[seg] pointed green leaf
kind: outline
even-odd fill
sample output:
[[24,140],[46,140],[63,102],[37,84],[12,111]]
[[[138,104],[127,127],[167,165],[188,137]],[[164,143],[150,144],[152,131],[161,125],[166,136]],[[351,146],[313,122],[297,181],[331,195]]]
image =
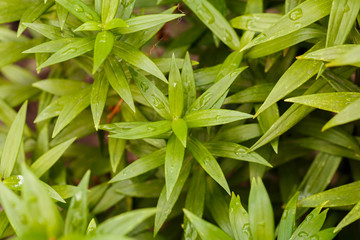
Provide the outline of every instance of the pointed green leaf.
[[90,103],[91,101],[91,109],[95,126],[95,128],[97,131],[101,120],[101,119],[105,106],[109,87],[109,83],[107,79],[105,74],[103,72],[99,72],[95,77],[94,81],[92,85],[91,98]]
[[121,27],[114,30],[120,34],[127,34],[136,32],[154,27],[154,26],[168,22],[178,18],[184,16],[184,14],[149,14],[151,15],[138,16],[125,20],[125,23],[129,26],[125,27]]
[[95,21],[89,21],[84,23],[74,30],[74,32],[81,31],[99,31],[103,28],[101,28],[101,24]]
[[214,240],[218,239],[227,240],[233,240],[230,236],[214,225],[207,222],[189,211],[185,209],[183,210],[186,216],[189,220],[194,226],[199,235],[200,235],[201,239],[206,240]]
[[185,58],[181,75],[183,85],[184,99],[184,112],[186,112],[196,99],[196,89],[194,75],[190,57],[190,55],[187,51]]
[[71,13],[79,19],[84,22],[91,21],[95,21],[99,22],[100,18],[96,12],[89,6],[82,1],[80,0],[56,0],[56,2],[63,6],[65,8]]
[[254,14],[243,15],[233,18],[230,22],[232,26],[233,27],[239,29],[258,32],[263,32],[274,24],[278,22],[282,15],[273,13],[252,13]]
[[96,234],[100,236],[104,234],[117,234],[117,236],[121,235],[125,235],[132,231],[133,230],[141,223],[147,219],[155,214],[156,210],[155,208],[142,208],[144,209],[139,209],[130,211],[108,219],[100,224],[99,225],[95,231]]
[[167,200],[169,200],[174,188],[180,173],[180,172],[183,162],[185,152],[185,148],[184,147],[180,141],[176,136],[175,134],[172,134],[169,139],[167,143],[165,159],[165,174],[166,188]]
[[263,102],[269,94],[275,85],[272,83],[264,83],[262,84],[258,84],[247,88],[234,94],[234,95],[230,96],[225,99],[224,104],[240,103],[257,102]]
[[173,54],[172,58],[170,70],[169,75],[169,105],[171,114],[173,119],[177,119],[181,117],[182,116],[183,108],[183,100],[184,102],[183,93],[183,85],[179,69],[176,63],[175,56]]
[[10,127],[3,149],[1,156],[0,167],[0,177],[6,178],[10,176],[15,166],[16,160],[18,156],[22,142],[23,133],[25,125],[26,116],[27,108],[27,102],[25,102],[20,109]]
[[52,40],[56,40],[63,39],[64,37],[68,38],[73,38],[74,36],[73,32],[72,32],[68,29],[66,29],[62,31],[59,27],[47,24],[37,23],[24,23],[22,24],[29,28]]
[[117,28],[124,28],[128,27],[127,23],[122,19],[118,18],[114,18],[116,19],[113,19],[107,23],[105,24],[104,29],[105,30],[111,30]]
[[109,57],[106,62],[105,60],[104,69],[105,73],[108,80],[113,89],[117,92],[122,99],[128,104],[131,109],[135,112],[135,107],[132,95],[128,81],[125,75],[122,67],[120,61],[119,63],[116,59]]
[[201,110],[208,109],[214,105],[218,100],[224,94],[239,75],[240,73],[244,71],[247,67],[242,67],[232,72],[221,79],[214,84],[203,93],[191,106],[188,110],[187,113],[189,113]]
[[233,192],[229,208],[229,217],[232,229],[236,240],[247,240],[251,239],[250,226],[249,221],[249,217],[247,212],[242,205],[240,200],[240,196],[238,195],[236,196]]
[[69,44],[77,40],[79,40],[79,38],[62,38],[64,39],[59,39],[42,43],[24,51],[23,53],[51,53],[55,52]]
[[327,203],[323,207],[330,207],[347,206],[357,204],[360,197],[360,192],[358,191],[360,184],[360,180],[352,183],[347,184],[319,193],[315,194],[304,199],[297,204],[302,207],[315,207],[320,205],[325,202]]
[[164,164],[165,154],[165,150],[164,148],[153,152],[138,159],[134,162],[133,163],[126,167],[119,173],[110,180],[110,183],[112,183],[132,178],[157,168]]
[[176,136],[180,141],[184,147],[186,147],[187,137],[188,132],[188,128],[185,120],[182,119],[172,120],[172,130]]
[[114,18],[117,12],[120,0],[103,0],[102,3],[101,9],[101,13],[102,23],[105,24],[106,24]]
[[[265,101],[258,110],[255,115],[256,116],[291,92],[299,87],[306,82],[312,77],[317,74],[320,68],[322,63],[318,61],[308,60],[297,60],[281,77],[276,84],[268,96]],[[322,41],[316,45],[309,51],[315,50],[321,47]]]
[[110,161],[113,173],[114,171],[115,173],[123,157],[125,150],[126,144],[126,140],[121,139],[109,138],[108,141],[108,145]]
[[129,63],[155,76],[161,80],[167,83],[167,81],[164,75],[154,63],[143,53],[131,45],[127,43],[121,41],[117,41],[114,45],[113,50],[113,54],[124,60]]
[[40,177],[52,167],[60,158],[69,146],[74,142],[76,138],[73,138],[51,149],[38,158],[31,166],[31,169],[36,176]]
[[53,238],[57,237],[61,235],[63,230],[63,221],[61,216],[56,206],[50,198],[41,183],[31,171],[27,169],[27,167],[23,166],[22,171],[24,178],[24,183],[22,189],[22,197],[29,212],[30,216],[37,216],[31,220],[34,221],[31,225],[35,222],[41,227],[45,228],[49,238]]
[[16,194],[9,189],[0,181],[0,201],[8,219],[17,235],[21,235],[25,233],[30,227],[28,223],[30,222],[28,211],[28,210],[25,205]]
[[[270,142],[274,139],[282,134],[292,127],[311,112],[315,109],[313,108],[297,104],[293,104],[270,128],[250,149],[250,151],[256,150],[258,148]],[[321,91],[325,91],[330,89],[330,88],[323,79],[319,79],[304,93],[305,95],[315,93]]]
[[68,12],[69,13],[67,9],[63,7],[58,3],[54,4],[56,5],[56,10],[59,23],[60,29],[63,30],[64,30],[65,24],[68,16]]
[[345,45],[341,45],[324,48],[318,50],[303,54],[303,55],[297,57],[297,59],[317,60],[320,61],[332,61],[351,51],[355,50],[357,47],[357,45],[347,44],[343,44]]
[[108,136],[111,137],[125,139],[135,139],[148,138],[155,137],[162,134],[170,131],[171,129],[171,121],[164,120],[162,121],[152,122],[143,124],[139,126],[132,128],[128,130],[124,130],[116,133],[116,134]]
[[209,29],[222,41],[229,47],[234,50],[238,50],[240,47],[240,42],[238,36],[227,20],[224,17],[211,3],[206,0],[184,0],[184,2]]
[[227,142],[213,141],[215,142],[208,142],[204,143],[204,145],[210,152],[212,154],[215,156],[235,159],[245,161],[257,163],[265,166],[272,167],[272,165],[265,160],[262,156],[255,152],[248,152],[249,150],[248,148],[241,145],[235,143]]
[[249,48],[268,41],[284,36],[307,26],[315,22],[328,15],[330,12],[332,0],[309,0],[300,4],[281,18],[277,23],[273,25],[255,38],[247,45],[242,49],[242,51]]
[[114,42],[114,34],[109,31],[103,31],[98,33],[95,42],[94,51],[94,55],[93,74],[94,74],[100,66],[105,60],[111,52]]
[[202,167],[218,184],[224,188],[226,192],[230,195],[230,190],[223,172],[217,161],[212,155],[203,145],[200,141],[190,136],[188,144],[188,149],[194,157]]
[[286,99],[285,101],[297,103],[317,108],[324,110],[333,112],[338,113],[341,111],[350,104],[360,98],[360,93],[354,92],[337,92],[335,93],[322,93],[309,95],[305,95],[297,97]]
[[20,20],[19,27],[17,32],[17,36],[19,36],[23,33],[26,28],[27,27],[23,24],[26,23],[32,23],[48,10],[53,4],[54,6],[54,0],[51,0],[44,4],[45,3],[41,0],[35,0],[37,1],[33,1],[33,3],[22,15]]
[[94,40],[87,38],[81,38],[81,39],[68,44],[56,52],[48,58],[45,62],[40,65],[37,69],[41,69],[48,66],[74,58],[79,56],[87,52],[91,51],[94,47]]
[[166,119],[171,119],[170,111],[169,102],[168,100],[160,90],[148,79],[144,76],[138,72],[132,69],[130,69],[133,78],[137,86],[141,93],[157,113],[162,117]]
[[[202,216],[204,210],[206,190],[206,184],[205,173],[201,168],[194,172],[187,194],[185,204],[185,208],[192,212],[196,215],[200,217]],[[184,218],[184,235],[186,240],[195,240],[197,237],[197,232],[193,224],[192,225],[185,215]]]
[[191,128],[203,127],[210,126],[214,126],[228,123],[244,119],[252,118],[254,116],[252,115],[232,110],[218,109],[205,109],[207,110],[202,110],[194,112],[191,113],[186,115],[184,119],[186,122],[188,127]]
[[85,88],[90,84],[80,81],[71,80],[65,79],[44,79],[44,80],[33,83],[32,86],[40,89],[46,92],[56,95],[61,96],[71,94],[73,94],[84,88]]
[[333,231],[335,232],[337,232],[339,231],[343,228],[352,223],[360,219],[360,202],[358,202],[351,210],[341,221],[336,227],[337,228]]
[[298,200],[299,194],[300,193],[296,193],[288,202],[286,205],[286,207],[283,212],[279,225],[278,238],[278,240],[288,240],[291,236],[293,233],[295,229],[296,211],[296,205]]
[[359,107],[360,103],[360,99],[357,99],[351,103],[343,109],[336,115],[327,122],[324,126],[322,130],[323,131],[330,128],[350,122],[356,120],[360,118],[360,109]]
[[[88,87],[80,91],[76,95],[72,95],[71,98],[68,98],[64,99],[63,105],[63,109],[62,109],[56,122],[52,136],[53,138],[64,128],[78,115],[90,104],[90,87]],[[44,111],[46,110],[45,108]]]
[[272,207],[268,194],[264,185],[262,182],[261,178],[258,177],[257,179],[253,178],[251,183],[251,187],[249,197],[249,220],[251,232],[254,240],[270,239],[274,239],[274,219]]
[[154,236],[158,233],[160,229],[170,214],[174,206],[180,195],[182,189],[190,173],[191,168],[192,164],[192,160],[186,159],[183,164],[178,178],[173,190],[173,193],[171,194],[169,199],[167,199],[166,188],[166,186],[164,186],[161,192],[160,196],[158,200],[155,218],[154,229]]
[[90,171],[88,170],[83,177],[78,186],[75,194],[71,200],[69,208],[67,214],[65,222],[65,229],[64,227],[65,234],[76,233],[80,234],[84,234],[86,230],[88,223],[88,210],[87,206],[88,202],[88,198],[87,194],[90,175]]

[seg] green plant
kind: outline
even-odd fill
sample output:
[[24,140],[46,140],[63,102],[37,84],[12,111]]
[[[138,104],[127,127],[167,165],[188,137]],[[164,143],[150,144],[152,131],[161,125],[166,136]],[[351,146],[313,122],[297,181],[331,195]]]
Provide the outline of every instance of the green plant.
[[166,239],[309,240],[352,239],[359,235],[360,169],[359,123],[360,71],[360,0],[250,0],[244,1],[218,0],[0,0],[0,139],[0,238],[25,239]]

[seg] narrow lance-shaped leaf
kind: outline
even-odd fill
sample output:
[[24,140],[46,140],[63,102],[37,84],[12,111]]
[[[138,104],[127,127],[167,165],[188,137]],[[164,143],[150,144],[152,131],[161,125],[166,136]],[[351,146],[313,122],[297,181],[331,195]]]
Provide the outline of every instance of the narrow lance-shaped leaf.
[[188,132],[188,128],[187,124],[185,120],[180,118],[181,119],[173,120],[172,123],[172,130],[176,136],[180,141],[184,147],[186,147],[187,137]]
[[208,109],[214,105],[220,97],[224,94],[239,75],[242,71],[243,71],[248,67],[242,67],[232,72],[221,79],[214,84],[203,93],[190,107],[187,112],[188,113],[194,112],[200,110]]
[[73,138],[53,148],[41,156],[31,165],[31,169],[37,177],[40,177],[52,167],[59,159],[70,145],[74,142],[76,138]]
[[249,48],[257,45],[280,37],[291,33],[299,29],[307,26],[328,15],[330,12],[332,0],[309,0],[300,4],[281,18],[277,23],[273,25],[255,38],[247,45],[241,49],[242,51]]
[[79,19],[84,22],[91,21],[95,21],[99,22],[100,18],[98,14],[89,6],[82,1],[80,0],[56,0],[56,2],[63,6],[65,8],[71,13]]
[[[317,74],[321,66],[321,62],[317,61],[309,60],[297,60],[281,77],[276,84],[268,96],[265,101],[258,110],[255,115],[256,117],[262,112],[281,99],[291,92],[299,87],[306,82],[312,77]],[[319,42],[318,44],[313,47],[310,51],[315,50],[319,48],[323,45],[323,42]]]
[[184,112],[186,112],[196,99],[196,89],[194,75],[190,57],[190,55],[187,51],[185,58],[181,75],[183,85],[184,99]]
[[[0,201],[8,219],[17,235],[21,235],[25,233],[30,228],[29,224],[30,220],[28,214],[28,210],[25,205],[15,193],[9,189],[0,181]],[[26,223],[23,222],[26,221]]]
[[92,21],[88,21],[81,25],[77,28],[73,31],[75,32],[80,31],[98,31],[102,30],[101,26],[98,22]]
[[249,199],[249,220],[251,232],[254,240],[270,239],[274,239],[274,219],[272,207],[269,197],[261,178],[258,177],[257,179],[253,178],[251,184]]
[[337,92],[333,93],[322,93],[309,95],[305,95],[291,98],[284,100],[288,102],[292,102],[309,106],[332,112],[338,113],[350,104],[354,102],[360,98],[360,93],[354,92]]
[[81,234],[85,233],[88,222],[88,210],[87,206],[88,202],[88,198],[87,194],[90,175],[90,171],[87,171],[79,184],[77,188],[78,188],[70,203],[69,209],[67,213],[65,224],[65,234],[76,233]]
[[34,1],[32,5],[23,13],[21,17],[17,34],[18,37],[23,33],[26,28],[27,27],[23,24],[25,23],[32,23],[48,10],[53,4],[54,6],[54,0],[50,0],[45,3],[41,0],[36,0],[38,1]]
[[360,109],[359,107],[360,103],[360,99],[357,99],[357,100],[353,102],[347,106],[336,115],[327,122],[324,126],[322,130],[324,131],[335,126],[341,125],[355,120],[360,119]]
[[[202,216],[204,210],[206,191],[206,183],[205,174],[203,170],[200,168],[195,171],[192,177],[189,188],[186,198],[185,204],[185,208],[187,209],[196,215],[200,217]],[[197,232],[193,225],[189,221],[185,215],[184,217],[184,233],[185,239],[190,240],[194,240],[198,237]]]
[[64,30],[65,25],[67,17],[68,17],[68,12],[69,14],[68,10],[58,3],[56,3],[56,10],[59,23],[60,29],[63,30]]
[[41,182],[37,179],[35,175],[23,165],[22,168],[22,173],[24,177],[24,183],[22,189],[22,196],[26,206],[29,212],[29,216],[37,216],[31,220],[38,223],[42,227],[44,227],[46,231],[49,238],[54,238],[58,237],[62,234],[63,228],[63,221],[61,216],[56,206],[52,200],[42,186]]
[[334,231],[334,232],[338,232],[339,231],[343,228],[359,219],[360,219],[360,202],[358,202],[351,210],[341,221],[336,227]]
[[214,126],[228,123],[244,119],[252,118],[254,116],[252,115],[232,110],[218,109],[205,109],[207,110],[202,110],[194,112],[191,113],[186,115],[184,119],[186,122],[188,127],[191,128],[203,127],[210,126]]
[[229,208],[229,217],[232,229],[236,240],[247,240],[251,239],[251,234],[250,230],[249,217],[247,212],[242,205],[240,199],[240,197],[235,195],[233,192]]
[[98,33],[95,41],[94,52],[94,57],[93,74],[95,73],[102,63],[103,63],[110,53],[113,47],[114,41],[114,34],[109,31],[103,31]]
[[217,161],[207,149],[202,145],[200,141],[195,138],[191,137],[189,139],[188,145],[188,149],[194,157],[202,167],[218,184],[224,188],[229,195],[230,195],[230,190],[223,172]]
[[240,42],[238,37],[236,33],[229,23],[219,11],[210,3],[206,0],[184,0],[184,2],[200,19],[207,27],[229,47],[234,50],[238,50],[240,47]]
[[185,148],[184,147],[180,141],[176,136],[175,134],[172,134],[169,139],[167,143],[165,159],[165,174],[166,188],[167,200],[169,200],[179,176],[183,161],[185,152]]
[[182,116],[184,100],[183,95],[183,86],[181,77],[178,66],[177,66],[175,58],[175,55],[172,56],[170,71],[169,74],[169,101],[170,111],[173,119],[177,119],[181,117]]
[[293,233],[295,229],[296,211],[296,206],[299,194],[300,193],[296,193],[289,201],[286,205],[286,207],[283,212],[279,225],[278,239],[281,240],[288,240],[291,236]]
[[137,227],[137,226],[148,218],[155,214],[156,210],[155,208],[142,208],[144,209],[139,209],[130,211],[108,219],[102,223],[96,228],[95,233],[100,236],[106,234],[116,234],[117,238],[120,235],[125,235],[127,234]]
[[87,52],[91,51],[94,47],[94,40],[87,38],[81,38],[81,39],[68,44],[64,47],[59,50],[52,55],[43,63],[39,66],[38,65],[37,70],[39,70],[45,67],[74,58],[79,56]]
[[116,172],[121,160],[123,159],[124,151],[125,153],[126,140],[122,139],[109,138],[108,141],[108,146],[109,152],[110,162],[112,169],[113,172]]
[[72,96],[73,97],[64,99],[64,106],[60,113],[56,123],[54,129],[52,136],[53,137],[54,137],[65,127],[81,112],[90,104],[90,87],[87,87],[79,92],[76,96],[72,95]]
[[139,126],[126,130],[120,131],[113,135],[110,135],[110,137],[125,139],[135,139],[148,138],[155,137],[162,134],[170,131],[171,129],[171,121],[163,120],[164,121],[151,122],[142,124]]
[[277,22],[282,16],[283,15],[272,13],[252,13],[254,14],[243,15],[233,18],[230,22],[233,27],[239,29],[252,31],[259,32],[263,32]]
[[103,1],[102,2],[101,13],[102,23],[105,24],[112,20],[115,16],[118,9],[119,4],[120,0],[107,0]]
[[167,83],[167,80],[164,75],[154,63],[143,53],[131,45],[127,43],[121,41],[117,41],[114,45],[113,50],[113,54],[124,60],[129,63],[155,76],[161,80]]
[[164,148],[153,152],[138,159],[126,167],[119,173],[110,180],[110,183],[112,183],[124,180],[141,175],[142,174],[152,170],[164,164],[165,154],[165,150]]
[[96,74],[94,81],[92,85],[91,98],[90,103],[91,101],[91,109],[93,117],[95,128],[97,131],[98,129],[105,106],[109,87],[109,83],[107,79],[105,74],[103,72],[99,72],[101,73]]
[[135,111],[135,107],[134,102],[128,81],[126,77],[120,62],[115,59],[111,57],[109,57],[105,63],[104,66],[104,70],[107,77],[107,79],[112,87],[119,95],[129,106],[133,111],[134,113]]
[[166,119],[171,119],[170,109],[168,100],[160,90],[148,79],[137,71],[130,68],[130,71],[135,82],[138,87],[138,88],[142,94],[148,102],[159,115]]
[[232,238],[231,237],[216,226],[207,222],[189,211],[185,209],[183,210],[186,216],[189,220],[194,226],[199,235],[200,235],[201,239],[205,240],[214,240],[218,239],[227,240],[232,240]]
[[122,27],[115,29],[116,32],[120,34],[127,34],[136,32],[154,27],[160,24],[162,24],[171,21],[180,17],[184,16],[184,14],[151,14],[149,15],[139,16],[131,18],[124,20],[127,25],[126,27]]
[[156,213],[154,227],[154,237],[158,233],[160,229],[170,214],[174,206],[180,195],[182,189],[190,173],[191,167],[192,167],[192,163],[191,159],[186,159],[183,164],[180,173],[174,188],[173,190],[173,194],[171,194],[169,199],[167,199],[166,189],[165,185],[162,190],[158,200]]
[[0,175],[2,178],[6,178],[10,176],[14,168],[16,161],[20,148],[22,142],[22,138],[25,124],[27,108],[27,102],[25,102],[20,109],[13,122],[12,123],[7,136],[3,149],[1,156],[0,169]]

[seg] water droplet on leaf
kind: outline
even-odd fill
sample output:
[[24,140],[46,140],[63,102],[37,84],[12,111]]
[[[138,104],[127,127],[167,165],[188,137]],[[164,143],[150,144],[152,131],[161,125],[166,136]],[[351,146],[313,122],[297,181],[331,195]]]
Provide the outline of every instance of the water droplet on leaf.
[[295,9],[289,13],[289,16],[290,20],[295,21],[299,19],[303,16],[303,13],[301,8],[297,8]]

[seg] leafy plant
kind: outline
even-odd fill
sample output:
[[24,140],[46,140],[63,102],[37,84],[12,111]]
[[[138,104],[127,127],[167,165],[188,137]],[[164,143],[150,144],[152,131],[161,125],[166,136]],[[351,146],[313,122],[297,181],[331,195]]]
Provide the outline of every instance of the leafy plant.
[[209,0],[0,0],[0,177],[0,237],[15,239],[164,239],[309,240],[352,239],[359,234],[359,203],[360,157],[359,132],[360,2],[356,0],[249,0],[245,1]]

